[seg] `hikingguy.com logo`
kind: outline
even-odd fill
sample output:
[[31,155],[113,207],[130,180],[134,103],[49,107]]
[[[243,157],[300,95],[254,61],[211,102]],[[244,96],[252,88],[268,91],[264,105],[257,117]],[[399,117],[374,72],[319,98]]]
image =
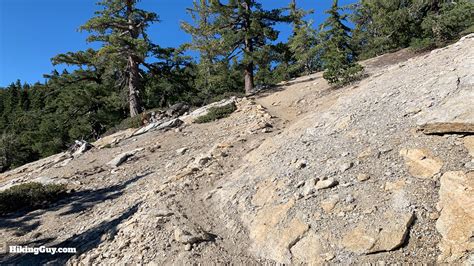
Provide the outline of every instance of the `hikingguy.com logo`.
[[50,254],[52,255],[64,253],[77,253],[76,248],[68,247],[48,247],[44,246],[36,247],[21,246],[11,245],[13,246],[8,246],[8,252],[10,253],[27,254],[32,254],[36,255],[43,254]]

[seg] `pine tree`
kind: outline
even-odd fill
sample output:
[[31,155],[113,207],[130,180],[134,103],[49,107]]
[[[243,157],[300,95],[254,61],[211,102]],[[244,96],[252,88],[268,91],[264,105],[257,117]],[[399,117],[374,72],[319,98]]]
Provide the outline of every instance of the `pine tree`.
[[338,0],[333,0],[333,5],[326,13],[330,15],[323,25],[324,29],[322,33],[322,41],[323,53],[322,58],[325,70],[323,76],[330,84],[343,85],[348,83],[358,78],[363,68],[355,62],[356,60],[356,55],[351,44],[351,30],[342,22],[346,19],[346,15],[339,13]]
[[[119,69],[121,74],[119,79],[122,86],[128,88],[128,97],[130,116],[133,117],[139,114],[143,110],[140,92],[143,87],[141,80],[140,65],[143,65],[150,49],[150,42],[146,33],[146,30],[151,23],[158,21],[157,14],[136,8],[138,0],[103,0],[98,3],[104,8],[96,12],[96,16],[92,18],[79,28],[92,34],[86,39],[90,42],[100,42],[104,45],[95,53],[89,50],[81,53],[71,53],[57,56],[53,61],[57,63],[63,63],[100,66],[105,67],[109,70]],[[93,78],[87,73],[81,73],[87,74],[88,78]],[[86,62],[81,61],[85,56]]]
[[290,22],[290,17],[283,15],[283,9],[264,10],[261,4],[254,0],[230,0],[227,4],[223,4],[218,0],[212,0],[210,6],[212,13],[216,14],[216,19],[210,24],[214,34],[220,36],[222,41],[218,43],[218,49],[227,53],[226,57],[230,59],[235,57],[242,58],[239,63],[244,71],[244,82],[245,92],[250,95],[254,90],[254,78],[256,67],[256,60],[261,50],[271,42],[277,39],[279,32],[273,27],[280,22]]
[[368,0],[362,0],[354,5],[351,20],[355,23],[354,36],[354,43],[358,44],[358,51],[362,58],[367,58],[380,55],[398,48],[408,46],[412,38],[417,31],[416,29],[415,16],[412,16],[413,12],[411,9],[413,0],[396,0],[390,1]]
[[320,61],[318,57],[319,50],[317,34],[310,21],[305,21],[304,17],[309,14],[313,13],[313,11],[307,11],[297,8],[296,0],[292,0],[289,7],[290,11],[290,16],[292,20],[293,31],[288,41],[288,47],[294,58],[294,62],[289,71],[297,75],[302,74],[308,74],[320,69]]
[[464,31],[467,30],[466,33],[474,31],[474,2],[467,0],[458,0],[460,1],[433,1],[437,4],[433,8],[427,9],[429,10],[421,23],[421,26],[423,33],[425,39],[429,39],[438,46],[440,46],[447,42],[456,38]]
[[238,90],[240,83],[238,80],[233,80],[230,66],[231,58],[228,57],[226,52],[220,44],[220,37],[214,26],[217,16],[209,0],[194,0],[192,8],[188,8],[187,11],[193,19],[193,23],[189,23],[183,22],[181,25],[182,29],[192,37],[192,42],[188,48],[199,52],[199,61],[196,66],[196,77],[195,84],[200,94],[204,97],[206,102],[218,94]]
[[443,45],[465,33],[474,32],[474,2],[470,0],[396,0],[390,1],[368,0],[362,0],[353,6],[351,18],[355,25],[353,33],[353,40],[362,59],[380,55],[386,52],[411,46],[417,50],[431,49]]
[[90,48],[84,51],[74,52],[68,52],[64,54],[60,54],[56,56],[51,59],[53,65],[64,64],[72,66],[77,66],[80,68],[71,73],[63,71],[63,75],[60,75],[56,70],[50,75],[44,75],[45,78],[52,79],[56,79],[60,77],[64,78],[66,77],[68,78],[67,83],[74,83],[84,81],[89,81],[98,84],[102,84],[103,80],[106,67],[105,62],[94,49]]

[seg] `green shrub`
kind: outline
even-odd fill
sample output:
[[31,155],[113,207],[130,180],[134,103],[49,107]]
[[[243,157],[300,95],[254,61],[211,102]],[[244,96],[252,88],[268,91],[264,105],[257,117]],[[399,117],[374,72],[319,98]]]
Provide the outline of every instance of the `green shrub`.
[[32,182],[14,186],[1,192],[0,193],[0,215],[2,215],[24,209],[30,210],[47,207],[51,204],[62,198],[66,195],[66,185],[54,184],[50,184],[44,185],[40,183]]
[[413,51],[418,52],[422,52],[431,50],[436,48],[436,44],[433,39],[429,38],[418,38],[412,40],[410,46]]
[[460,33],[460,36],[463,36],[468,35],[474,33],[474,23],[473,25],[464,30]]
[[205,115],[196,118],[195,122],[198,123],[205,123],[214,121],[228,116],[236,110],[236,107],[234,103],[232,103],[219,107],[213,107],[209,108],[208,113]]
[[363,72],[364,68],[358,64],[351,64],[347,66],[333,67],[327,68],[323,75],[324,79],[326,79],[332,86],[339,87],[344,86],[351,83],[359,80],[364,77]]

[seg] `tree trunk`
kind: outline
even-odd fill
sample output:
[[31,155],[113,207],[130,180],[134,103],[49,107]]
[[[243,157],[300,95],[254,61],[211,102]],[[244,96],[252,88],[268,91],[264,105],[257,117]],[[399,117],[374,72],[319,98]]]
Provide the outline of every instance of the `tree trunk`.
[[[140,81],[139,64],[139,60],[134,56],[132,51],[129,51],[127,66],[128,78],[129,105],[130,113],[130,117],[135,117],[143,111],[141,100],[140,90],[141,86]],[[130,35],[133,39],[137,39],[139,35],[139,32],[133,19],[132,14],[135,4],[135,0],[127,0],[126,3],[127,8],[128,26]]]
[[[254,91],[254,65],[252,57],[253,50],[253,46],[252,39],[245,37],[245,52],[248,58],[247,59],[248,62],[246,63],[244,72],[245,78],[245,91],[246,95],[251,95]],[[246,10],[245,25],[244,27],[245,31],[250,31],[251,23],[251,4],[249,0],[245,0],[247,1],[243,2],[245,10]]]
[[134,60],[133,56],[129,56],[128,61],[128,73],[129,71],[128,81],[129,99],[130,117],[134,117],[142,112],[142,106],[140,98],[140,90],[139,92],[140,85],[140,81],[139,66],[138,61]]
[[254,76],[253,72],[254,68],[252,61],[245,66],[245,91],[246,95],[249,95],[253,93],[254,89]]

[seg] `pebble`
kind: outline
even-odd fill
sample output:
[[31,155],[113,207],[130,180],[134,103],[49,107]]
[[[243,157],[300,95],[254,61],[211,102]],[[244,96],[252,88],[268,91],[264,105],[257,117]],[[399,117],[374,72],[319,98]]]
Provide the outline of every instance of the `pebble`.
[[188,150],[188,148],[186,147],[182,147],[184,148],[181,148],[177,150],[176,151],[177,154],[180,155],[184,155]]
[[344,173],[345,172],[354,166],[353,162],[346,162],[348,163],[344,163],[339,166],[339,169],[340,173]]
[[185,245],[184,248],[185,251],[190,251],[192,249],[192,245],[188,243],[188,244]]
[[469,170],[474,170],[474,162],[472,161],[467,163],[463,166]]
[[365,181],[369,179],[371,179],[369,178],[371,177],[366,174],[361,173],[357,175],[357,180],[361,182]]
[[352,203],[356,200],[355,199],[352,195],[348,195],[345,199],[344,201],[347,203]]
[[300,181],[300,182],[296,184],[296,188],[299,188],[305,185],[305,181]]
[[327,178],[329,179],[322,180],[316,183],[315,189],[318,190],[329,188],[336,186],[339,183],[333,178]]

